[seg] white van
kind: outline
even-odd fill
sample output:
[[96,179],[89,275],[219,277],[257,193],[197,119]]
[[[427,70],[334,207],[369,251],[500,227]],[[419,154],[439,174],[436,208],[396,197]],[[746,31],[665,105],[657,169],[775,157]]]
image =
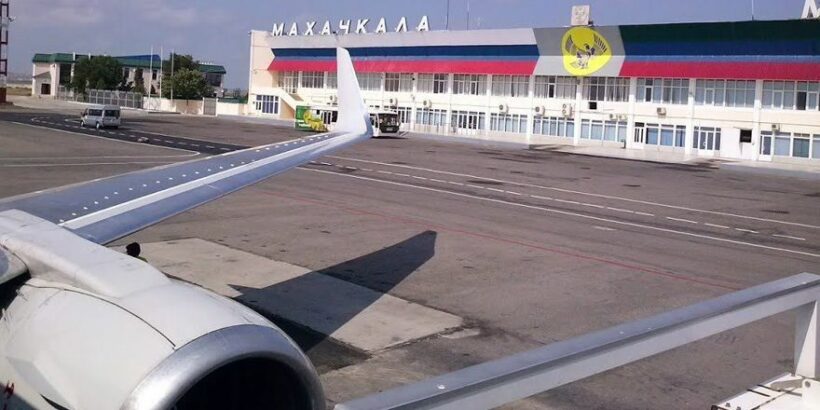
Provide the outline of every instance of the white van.
[[106,127],[118,128],[121,124],[121,110],[119,106],[111,105],[91,105],[83,111],[81,118],[81,125],[84,127],[90,126],[99,129]]

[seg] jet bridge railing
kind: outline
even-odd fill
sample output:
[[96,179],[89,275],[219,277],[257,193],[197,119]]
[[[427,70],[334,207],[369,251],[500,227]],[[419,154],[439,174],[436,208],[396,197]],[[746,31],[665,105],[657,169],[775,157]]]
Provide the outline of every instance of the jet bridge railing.
[[804,273],[750,288],[644,319],[627,323],[457,371],[336,405],[335,410],[405,409],[490,409],[540,393],[734,328],[784,312],[794,310],[797,314],[794,359],[794,374],[807,379],[817,379],[820,374],[818,311],[820,304],[820,275]]

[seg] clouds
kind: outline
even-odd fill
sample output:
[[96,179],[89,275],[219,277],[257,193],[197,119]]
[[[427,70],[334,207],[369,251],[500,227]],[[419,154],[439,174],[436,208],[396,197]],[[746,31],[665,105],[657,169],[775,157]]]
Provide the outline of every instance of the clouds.
[[28,25],[35,25],[46,24],[66,27],[81,26],[99,23],[104,20],[107,2],[100,0],[28,0],[14,4],[12,12],[17,24]]
[[63,27],[85,27],[119,20],[125,16],[130,20],[166,27],[189,27],[201,24],[218,24],[230,19],[230,14],[213,6],[209,7],[198,4],[192,6],[190,2],[159,0],[143,0],[139,1],[117,0],[25,0],[14,4],[13,13],[19,25],[45,25]]

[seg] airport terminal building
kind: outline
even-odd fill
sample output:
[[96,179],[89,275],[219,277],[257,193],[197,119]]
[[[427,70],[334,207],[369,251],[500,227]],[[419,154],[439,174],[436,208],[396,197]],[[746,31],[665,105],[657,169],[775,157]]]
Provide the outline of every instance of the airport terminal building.
[[333,35],[307,34],[297,31],[252,31],[249,114],[293,119],[296,105],[322,106],[335,104],[335,46],[350,48],[368,106],[398,111],[403,130],[525,143],[532,145],[610,145],[629,149],[679,152],[688,156],[791,162],[820,161],[820,20],[759,21],[709,23],[455,31],[412,31]]

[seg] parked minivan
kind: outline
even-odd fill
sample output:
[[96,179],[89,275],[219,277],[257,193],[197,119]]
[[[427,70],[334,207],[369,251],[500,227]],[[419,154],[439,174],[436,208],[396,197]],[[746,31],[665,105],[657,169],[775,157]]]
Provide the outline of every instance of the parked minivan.
[[106,127],[118,128],[121,124],[121,110],[119,106],[111,105],[91,105],[83,111],[81,118],[81,124],[83,127],[90,126],[99,129]]

